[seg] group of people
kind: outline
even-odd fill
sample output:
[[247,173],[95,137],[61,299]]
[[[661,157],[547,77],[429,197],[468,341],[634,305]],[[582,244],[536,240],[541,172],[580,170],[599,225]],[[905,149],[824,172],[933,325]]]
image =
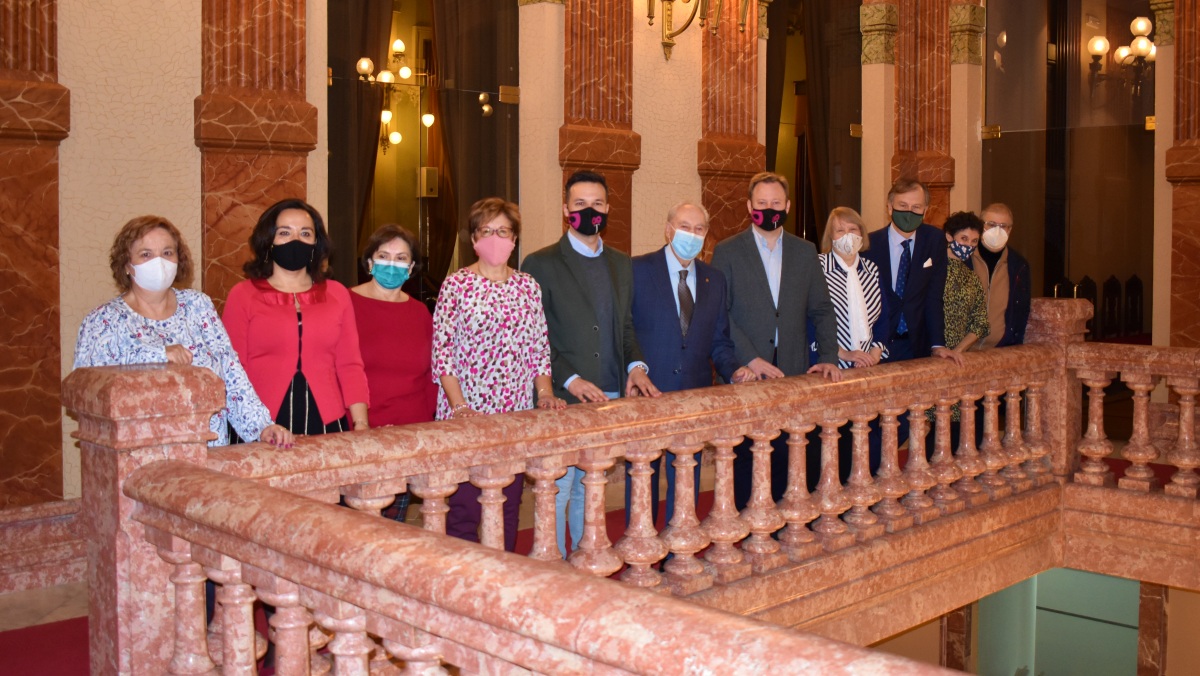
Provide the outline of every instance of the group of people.
[[[581,170],[566,181],[563,209],[566,230],[558,242],[528,255],[520,271],[509,266],[522,228],[518,206],[499,198],[480,199],[469,211],[466,231],[479,260],[445,278],[433,313],[402,290],[419,259],[415,239],[400,225],[383,225],[366,242],[361,261],[371,280],[349,289],[326,276],[331,244],[319,212],[300,199],[283,200],[264,211],[249,238],[252,259],[243,268],[246,278],[231,289],[220,318],[208,296],[190,289],[194,261],[178,229],[163,217],[143,216],[124,224],[110,250],[110,266],[119,294],[84,318],[76,344],[75,367],[166,362],[210,368],[226,385],[226,406],[211,419],[212,446],[256,440],[290,448],[297,435],[323,434],[605,400],[710,386],[716,377],[727,383],[814,373],[836,382],[840,370],[926,356],[942,357],[963,365],[963,351],[1021,343],[1029,309],[1029,266],[1005,244],[1013,226],[1011,210],[1001,204],[949,217],[944,230],[922,223],[930,199],[924,185],[900,180],[888,195],[889,227],[869,234],[859,214],[847,207],[832,210],[820,248],[783,230],[790,210],[786,178],[764,171],[748,185],[748,229],[714,246],[711,265],[702,261],[710,219],[702,204],[686,202],[672,206],[666,216],[661,249],[633,258],[603,245],[610,203],[604,176]],[[583,534],[583,472],[572,466],[558,481],[558,547],[565,557]],[[449,499],[447,534],[478,542],[480,489],[464,482]],[[505,549],[514,549],[524,476],[504,489]],[[735,450],[735,500],[742,508],[751,493],[749,441]],[[777,499],[786,487],[786,435],[773,442],[772,485]],[[674,503],[674,459],[666,452],[667,515]],[[660,461],[654,463],[653,504],[657,514]]]

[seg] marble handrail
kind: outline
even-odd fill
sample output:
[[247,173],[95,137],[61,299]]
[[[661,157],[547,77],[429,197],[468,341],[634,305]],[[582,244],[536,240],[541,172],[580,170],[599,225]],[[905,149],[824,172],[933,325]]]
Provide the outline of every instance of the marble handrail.
[[[560,565],[526,559],[349,510],[182,462],[160,461],[139,468],[124,482],[124,493],[138,503],[135,515],[164,559],[175,566],[176,597],[188,601],[178,604],[174,664],[204,664],[202,578],[193,574],[201,563],[238,587],[253,585],[284,607],[272,622],[284,640],[278,647],[279,674],[308,674],[307,640],[286,640],[287,621],[304,620],[306,608],[335,635],[330,645],[336,673],[365,673],[370,644],[363,631],[379,636],[391,652],[436,668],[442,658],[472,659],[473,670],[507,664],[547,673],[878,673],[903,674],[948,673],[938,667],[794,631],[572,572]],[[238,626],[224,626],[226,645],[253,634],[248,613]],[[252,645],[241,639],[242,649],[225,650],[225,661],[246,660]]]

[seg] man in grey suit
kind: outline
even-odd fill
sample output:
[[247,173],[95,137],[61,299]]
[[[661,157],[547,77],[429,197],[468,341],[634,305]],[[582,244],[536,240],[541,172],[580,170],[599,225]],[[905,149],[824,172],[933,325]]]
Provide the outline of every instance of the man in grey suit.
[[[775,378],[816,372],[835,382],[841,379],[837,364],[837,319],[814,245],[783,230],[790,207],[786,177],[763,171],[751,179],[747,205],[752,227],[718,244],[711,263],[725,275],[728,291],[726,298],[737,363],[746,364],[760,378]],[[735,449],[734,476],[735,504],[740,511],[748,502],[751,490],[752,458],[749,438]],[[778,501],[787,488],[787,433],[772,441],[772,495]],[[809,345],[814,339],[818,346],[818,363],[809,365]],[[807,324],[814,326],[815,336],[808,336]]]
[[[549,337],[554,394],[572,403],[604,401],[621,396],[659,396],[659,391],[651,382],[637,342],[631,313],[633,286],[630,256],[605,246],[600,236],[606,225],[609,206],[605,177],[591,172],[577,171],[567,180],[563,214],[568,226],[560,241],[528,255],[521,267],[540,284]],[[565,527],[569,520],[574,551],[583,532],[583,472],[573,466],[557,483],[557,536],[560,552],[565,556]]]

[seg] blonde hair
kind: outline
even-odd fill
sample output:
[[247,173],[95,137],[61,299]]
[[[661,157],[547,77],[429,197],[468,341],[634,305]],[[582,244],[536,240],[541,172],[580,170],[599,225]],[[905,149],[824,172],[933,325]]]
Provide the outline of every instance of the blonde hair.
[[859,233],[862,238],[862,245],[859,252],[869,249],[869,241],[865,224],[860,214],[852,208],[839,206],[834,208],[830,213],[820,243],[820,249],[822,253],[828,253],[832,248],[832,230],[835,223],[840,221],[853,224],[858,227]]

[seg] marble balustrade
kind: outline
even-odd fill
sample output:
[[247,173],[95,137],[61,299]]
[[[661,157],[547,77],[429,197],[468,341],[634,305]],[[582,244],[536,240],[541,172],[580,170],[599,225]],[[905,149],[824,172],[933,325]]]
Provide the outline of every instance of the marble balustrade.
[[[1088,519],[1092,511],[1193,530],[1191,509],[1171,502],[1196,497],[1194,417],[1200,351],[1082,343],[1083,325],[1092,310],[1085,302],[1036,299],[1028,345],[969,355],[966,369],[935,359],[847,371],[840,384],[803,376],[634,399],[303,439],[288,451],[257,444],[206,450],[206,412],[221,401],[205,373],[178,367],[86,369],[67,378],[68,406],[80,418],[86,473],[90,456],[102,479],[95,502],[116,501],[119,510],[98,516],[90,582],[101,586],[128,575],[135,589],[160,589],[174,580],[174,603],[160,603],[160,621],[175,615],[175,631],[161,631],[152,662],[211,652],[245,666],[255,645],[244,628],[205,649],[179,646],[181,631],[200,632],[178,609],[195,607],[195,586],[206,577],[222,583],[223,631],[234,631],[254,597],[288,608],[274,634],[307,642],[294,659],[327,642],[334,657],[359,666],[379,646],[430,664],[522,659],[497,653],[495,645],[428,638],[452,625],[395,632],[371,601],[413,587],[357,571],[330,572],[359,547],[381,562],[376,536],[354,536],[359,523],[382,538],[444,543],[446,499],[463,480],[481,487],[483,547],[459,542],[435,564],[445,582],[468,596],[487,590],[477,582],[483,561],[512,561],[518,570],[570,575],[574,585],[618,573],[626,585],[667,592],[650,597],[667,604],[671,595],[790,626],[810,627],[812,614],[850,606],[827,598],[855,570],[862,588],[853,603],[891,607],[904,598],[878,594],[878,584],[896,585],[895,571],[911,571],[939,589],[956,589],[912,561],[938,555],[988,561],[1012,575],[1030,575],[1076,557],[1075,567],[1089,569],[1089,554],[1123,546]],[[554,480],[571,464],[586,471],[587,515],[583,539],[565,567],[554,544]],[[1119,373],[1134,392],[1134,433],[1122,453],[1132,464],[1115,490],[1105,458],[1114,449],[1104,434],[1102,389]],[[503,543],[501,488],[522,472],[528,476],[534,508],[533,562],[492,551]],[[649,463],[667,449],[676,454],[678,506],[664,532],[656,532],[649,511]],[[605,529],[604,496],[611,467],[627,459],[633,494],[629,528],[614,544]],[[732,508],[732,448],[744,437],[752,440],[755,470],[752,500],[740,514]],[[1163,378],[1178,397],[1171,414],[1177,443],[1165,449],[1151,432],[1149,392]],[[421,497],[425,532],[353,512],[377,513],[405,488]],[[755,600],[783,588],[804,568],[823,579],[812,603],[768,608]],[[714,507],[702,522],[692,506],[692,465],[709,452],[716,467]],[[767,484],[771,439],[789,432],[789,491],[775,504]],[[117,611],[108,629],[147,652],[146,628],[121,627],[157,616]],[[865,644],[875,639],[848,611],[819,633]],[[432,615],[481,630],[488,603],[475,608],[428,607]],[[1184,555],[1159,583],[1200,588],[1200,572]],[[882,430],[883,460],[874,476],[867,467],[867,429],[876,417]],[[838,480],[838,431],[848,424],[854,450],[848,481]],[[820,453],[823,463],[815,492],[806,487],[804,453]],[[960,446],[951,449],[949,423],[954,403],[964,411]],[[1173,465],[1175,477],[1159,494],[1150,463]],[[502,632],[512,650],[566,657]],[[1016,568],[1003,560],[1021,546],[1035,552]],[[914,432],[905,450],[896,442],[902,416]],[[1178,555],[1177,537],[1154,540],[1170,556]],[[975,447],[974,408],[982,408],[982,443]],[[1079,521],[1070,529],[1058,507],[1066,501]],[[373,586],[353,598],[342,592],[362,582]],[[242,505],[261,498],[263,505],[291,505],[283,511]],[[1153,579],[1159,569],[1147,563],[1137,579]],[[962,606],[964,598],[946,596],[945,609]],[[1013,582],[1002,575],[991,581],[995,588]],[[290,521],[292,513],[308,515],[304,525]],[[984,586],[958,585],[968,596]],[[355,511],[332,507],[342,497]],[[157,491],[170,478],[171,492]]]

